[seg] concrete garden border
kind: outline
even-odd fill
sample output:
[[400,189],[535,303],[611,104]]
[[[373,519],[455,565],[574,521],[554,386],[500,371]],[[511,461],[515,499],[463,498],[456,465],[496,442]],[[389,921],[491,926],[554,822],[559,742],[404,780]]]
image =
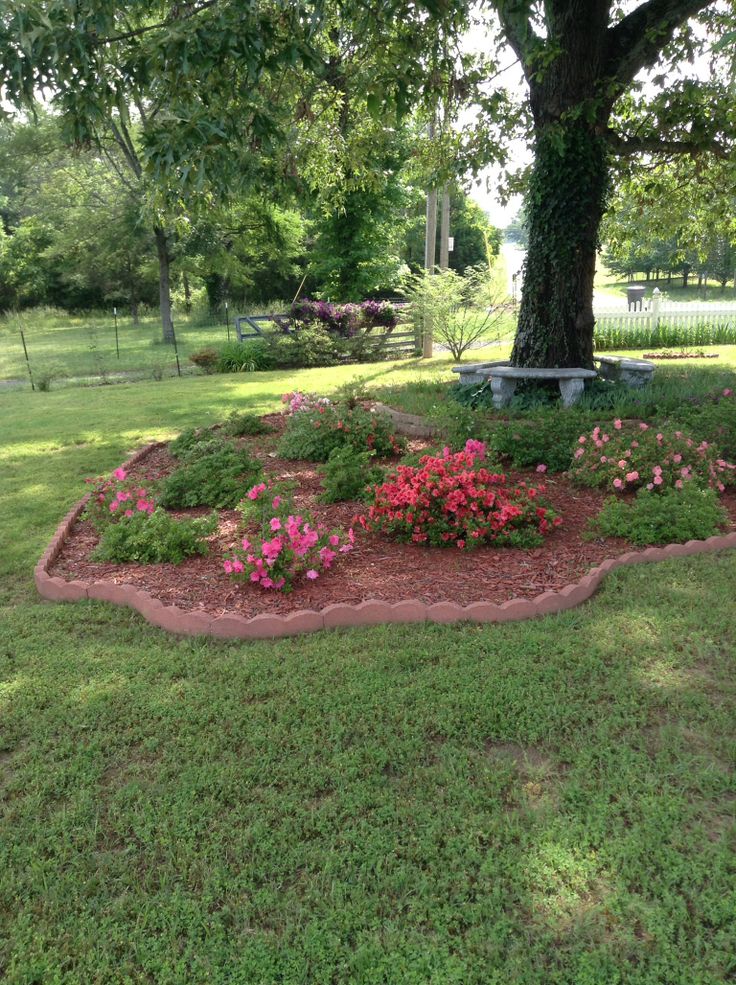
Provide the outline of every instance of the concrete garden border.
[[[249,618],[235,614],[217,615],[199,610],[183,610],[176,606],[167,606],[151,595],[131,585],[98,581],[66,580],[49,574],[48,569],[55,561],[88,500],[86,495],[65,516],[35,568],[34,574],[37,590],[44,599],[56,602],[96,599],[134,608],[152,625],[176,634],[244,639],[270,639],[334,628],[406,623],[455,623],[459,622],[496,623],[532,619],[573,608],[592,597],[608,572],[625,565],[656,562],[736,547],[736,532],[707,539],[631,552],[604,561],[581,579],[556,592],[547,591],[531,599],[514,599],[500,604],[482,601],[463,606],[449,600],[426,604],[417,599],[398,600],[392,603],[369,598],[357,604],[334,603],[320,610],[299,610],[287,615],[264,614]],[[161,443],[152,443],[139,450],[122,465],[126,469],[139,462]]]

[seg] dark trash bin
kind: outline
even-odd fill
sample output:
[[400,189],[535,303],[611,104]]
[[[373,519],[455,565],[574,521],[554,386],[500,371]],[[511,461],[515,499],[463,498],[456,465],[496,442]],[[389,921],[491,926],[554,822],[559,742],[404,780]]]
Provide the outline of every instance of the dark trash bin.
[[643,302],[645,291],[645,287],[641,286],[631,286],[627,288],[627,295],[628,309],[631,310],[633,305],[634,311],[638,307],[641,311],[643,308]]

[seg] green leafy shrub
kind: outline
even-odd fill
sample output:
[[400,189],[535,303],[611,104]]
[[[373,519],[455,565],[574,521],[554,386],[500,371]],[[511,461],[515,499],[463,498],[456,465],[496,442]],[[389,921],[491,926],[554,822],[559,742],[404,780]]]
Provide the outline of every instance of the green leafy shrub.
[[244,449],[238,449],[229,443],[211,453],[194,458],[169,475],[163,483],[160,499],[162,505],[169,508],[184,508],[204,505],[216,508],[233,508],[243,497],[244,491],[255,482],[261,473],[260,463]]
[[688,483],[680,490],[669,488],[664,492],[656,495],[645,489],[640,489],[632,503],[613,496],[607,500],[598,516],[589,522],[589,534],[607,537],[621,537],[639,546],[660,545],[705,539],[717,533],[728,519],[725,509],[720,504],[714,490],[700,489],[693,483]]
[[271,342],[267,338],[239,342],[235,341],[229,342],[219,348],[217,364],[216,368],[218,373],[251,372],[274,369],[278,365]]
[[550,412],[527,418],[521,418],[507,422],[497,421],[490,423],[486,439],[495,455],[510,462],[514,466],[520,468],[535,467],[541,464],[550,472],[564,471],[570,466],[574,450],[581,431],[581,417],[576,414]]
[[218,454],[222,451],[234,447],[222,434],[211,433],[207,439],[197,443],[188,450],[180,454],[179,460],[183,465],[188,464],[202,458]]
[[176,438],[169,442],[168,450],[171,455],[176,458],[181,458],[185,456],[199,445],[210,441],[214,436],[212,430],[208,428],[197,429],[191,428],[180,433]]
[[606,487],[619,492],[641,488],[661,492],[671,488],[679,489],[691,482],[701,487],[710,486],[722,492],[727,482],[732,482],[736,468],[718,456],[717,450],[704,440],[699,443],[681,431],[640,424],[625,423],[618,419],[608,428],[596,426],[590,435],[579,435],[570,473],[572,479],[582,486]]
[[347,353],[346,341],[317,324],[305,326],[297,324],[291,332],[275,336],[271,342],[273,359],[278,367],[289,368],[325,366],[335,365],[345,360]]
[[323,479],[323,501],[327,503],[349,500],[356,500],[362,498],[370,486],[380,483],[383,478],[383,470],[374,464],[374,454],[367,451],[359,451],[351,445],[346,445],[332,450],[326,464]]
[[164,510],[157,509],[152,513],[140,512],[109,526],[104,530],[99,544],[92,555],[93,560],[121,563],[126,562],[135,562],[147,564],[160,563],[181,563],[185,558],[198,554],[206,554],[208,546],[205,539],[217,529],[217,515],[213,514],[205,518],[177,520]]
[[273,432],[273,428],[261,419],[258,415],[251,413],[242,413],[232,412],[223,425],[223,430],[230,436],[251,436],[260,435]]
[[700,404],[692,404],[681,409],[677,417],[689,425],[691,431],[700,435],[715,447],[723,458],[732,461],[736,461],[736,395],[732,388],[728,387],[718,391]]
[[286,430],[279,444],[278,451],[284,458],[326,462],[334,449],[349,446],[361,451],[373,451],[378,458],[401,454],[404,448],[404,440],[395,434],[391,420],[385,415],[371,413],[360,407],[344,408],[334,405],[322,405],[314,409],[297,411],[289,417]]

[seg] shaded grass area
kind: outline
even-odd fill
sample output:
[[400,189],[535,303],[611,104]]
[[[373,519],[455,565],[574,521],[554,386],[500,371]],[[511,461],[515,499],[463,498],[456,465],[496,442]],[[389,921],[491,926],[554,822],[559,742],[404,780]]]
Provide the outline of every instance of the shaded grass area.
[[[555,413],[561,416],[578,416],[587,411],[604,418],[619,416],[658,416],[676,414],[684,404],[701,399],[723,388],[736,386],[736,346],[715,346],[702,350],[718,352],[718,360],[690,361],[674,359],[657,361],[652,385],[637,391],[621,387],[619,391],[598,381],[594,388],[588,387],[579,404],[567,411],[560,406],[555,406]],[[445,379],[427,376],[407,381],[376,381],[374,393],[386,404],[406,412],[430,417],[440,415],[448,404],[448,393]],[[489,393],[484,406],[489,417],[508,418],[509,410],[495,412],[491,406]],[[521,412],[530,406],[529,397],[516,400],[512,406],[513,412]],[[641,358],[641,354],[618,349],[616,354]],[[553,399],[559,401],[556,385],[550,387]]]
[[[284,389],[330,390],[357,372],[352,368],[212,378],[39,395],[2,393],[0,613],[0,974],[7,983],[88,982],[357,983],[361,985],[532,983],[720,983],[736,975],[734,868],[734,554],[615,572],[592,604],[539,622],[493,627],[388,627],[253,644],[174,639],[146,625],[137,615],[98,602],[56,607],[38,602],[30,583],[32,565],[60,517],[81,491],[81,476],[110,469],[141,441],[223,418],[231,409],[272,410]],[[359,367],[375,381],[412,378],[415,368]],[[440,359],[423,374],[445,374],[449,365]]]

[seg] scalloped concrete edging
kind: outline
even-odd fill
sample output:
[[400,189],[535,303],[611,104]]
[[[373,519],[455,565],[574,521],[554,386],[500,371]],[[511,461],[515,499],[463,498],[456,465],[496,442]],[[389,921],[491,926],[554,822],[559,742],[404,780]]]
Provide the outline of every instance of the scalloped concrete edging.
[[[152,625],[176,634],[245,639],[270,639],[341,627],[423,622],[450,623],[462,622],[495,623],[531,619],[571,609],[591,598],[609,571],[629,564],[648,563],[736,548],[736,532],[707,539],[631,552],[604,561],[580,580],[558,591],[547,591],[531,599],[514,599],[503,603],[477,602],[462,606],[449,600],[428,604],[413,598],[391,603],[370,598],[358,604],[334,603],[320,610],[298,610],[287,615],[263,614],[249,618],[234,613],[219,615],[167,606],[151,595],[130,585],[65,579],[49,575],[48,568],[56,559],[88,500],[86,495],[64,517],[34,571],[36,588],[42,597],[54,602],[96,599],[134,608]],[[122,465],[127,468],[140,461],[161,443],[152,443],[139,450]]]

